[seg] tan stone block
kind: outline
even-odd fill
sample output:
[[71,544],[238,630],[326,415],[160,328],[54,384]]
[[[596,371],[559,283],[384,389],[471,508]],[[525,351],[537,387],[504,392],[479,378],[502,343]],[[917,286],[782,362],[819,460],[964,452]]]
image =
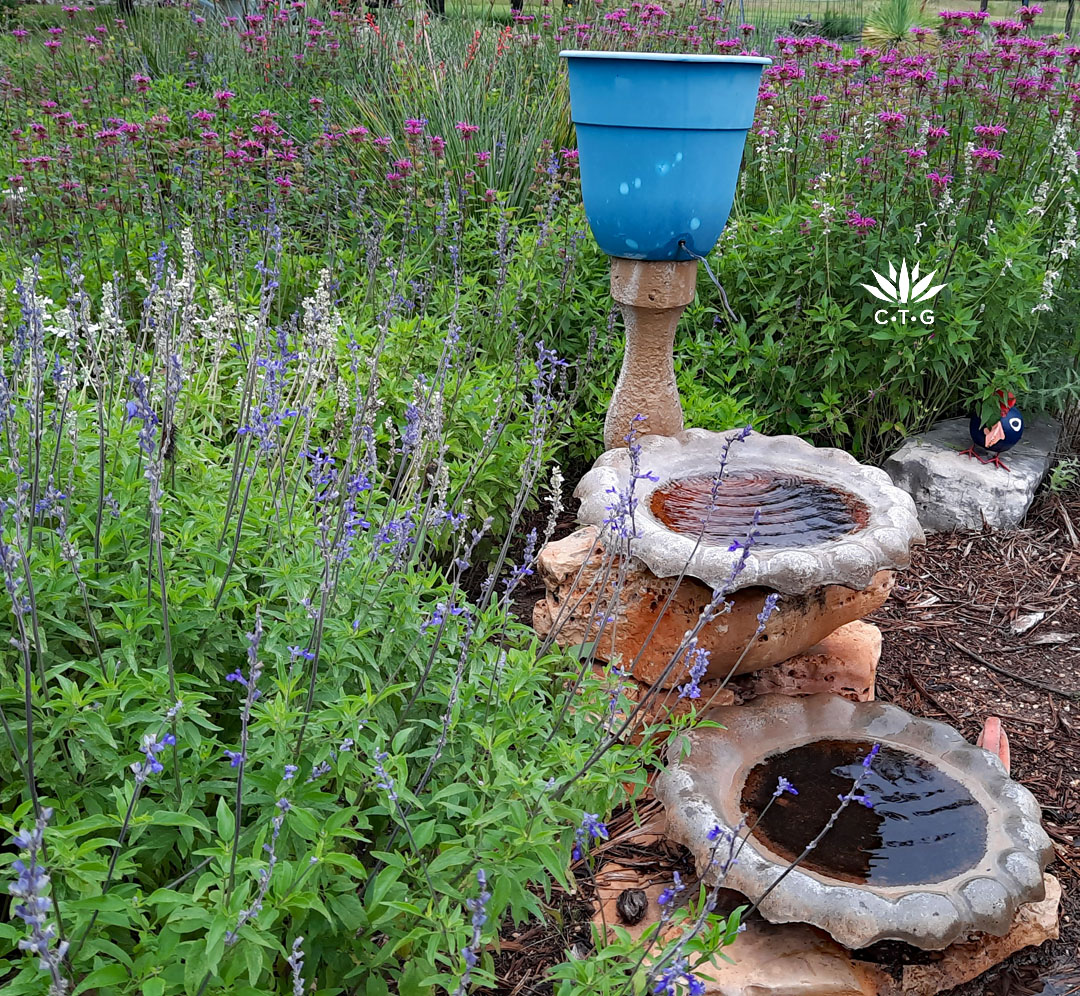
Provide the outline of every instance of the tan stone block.
[[723,953],[734,961],[731,965],[716,958],[718,964],[700,965],[694,972],[704,983],[706,996],[874,996],[878,991],[875,973],[854,962],[850,953],[821,930],[804,924],[776,925],[753,920]]
[[[660,679],[665,688],[686,681],[686,668],[681,664],[665,675],[672,657],[713,596],[709,587],[694,579],[658,578],[637,560],[621,566],[618,559],[606,564],[596,527],[589,526],[546,546],[539,556],[539,572],[545,584],[546,595],[534,608],[534,627],[545,636],[557,629],[555,640],[563,647],[581,645],[597,639],[596,658],[606,662],[618,657],[624,670],[633,666],[633,677],[650,685]],[[859,592],[839,585],[824,586],[804,595],[782,595],[761,637],[751,643],[768,590],[758,587],[739,590],[731,595],[732,610],[713,619],[699,634],[699,645],[710,651],[709,678],[725,678],[735,667],[735,673],[751,672],[803,653],[849,622],[860,619],[885,603],[893,583],[892,571],[880,571],[867,588]],[[622,567],[623,581],[617,599],[612,589]],[[601,630],[600,622],[604,616],[612,617]]]
[[843,625],[807,652],[737,679],[735,684],[746,699],[769,693],[804,695],[831,691],[853,701],[873,701],[877,666],[880,660],[882,644],[881,631],[874,625],[860,620]]

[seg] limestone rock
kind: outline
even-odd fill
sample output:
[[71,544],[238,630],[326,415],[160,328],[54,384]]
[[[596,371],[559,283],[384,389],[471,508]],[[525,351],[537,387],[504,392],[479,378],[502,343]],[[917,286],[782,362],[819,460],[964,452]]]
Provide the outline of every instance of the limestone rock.
[[874,996],[879,991],[874,972],[853,961],[851,954],[822,931],[804,924],[775,925],[753,920],[723,953],[735,962],[729,965],[718,958],[716,964],[703,964],[694,972],[705,985],[704,996]]
[[853,701],[870,701],[874,700],[876,672],[881,655],[882,635],[877,626],[861,621],[855,621],[840,627],[815,646],[794,657],[737,679],[735,683],[746,699],[774,692],[791,695],[807,695],[819,692],[833,692]]
[[969,419],[959,418],[936,423],[928,432],[910,438],[884,465],[894,483],[913,497],[923,529],[930,531],[983,528],[984,522],[993,529],[1008,529],[1018,526],[1026,514],[1039,484],[1049,469],[1061,426],[1052,419],[1039,417],[1026,422],[1022,442],[1002,456],[1010,472],[959,454],[971,444],[968,429]]
[[[626,741],[637,744],[643,741],[646,729],[660,725],[668,726],[676,717],[689,713],[693,707],[699,714],[709,707],[735,704],[736,692],[731,687],[722,687],[719,679],[707,680],[699,683],[701,695],[696,699],[680,697],[677,689],[658,690],[656,694],[652,695],[623,736]],[[638,704],[653,686],[630,678],[623,678],[620,683],[621,692],[631,703]],[[627,719],[627,712],[618,708],[607,724],[609,728],[617,728]],[[593,670],[597,677],[610,679],[603,665],[595,665]],[[660,736],[666,736],[666,731],[659,731]],[[627,706],[631,712],[635,706]]]
[[[547,592],[534,608],[533,625],[543,637],[553,632],[562,647],[581,645],[596,639],[603,616],[612,615],[599,638],[595,657],[603,662],[619,657],[624,670],[634,665],[633,677],[642,682],[668,687],[686,681],[686,668],[681,664],[667,675],[663,674],[678,647],[712,597],[711,589],[695,579],[658,578],[636,558],[627,565],[616,605],[612,586],[620,571],[619,561],[606,565],[597,527],[588,525],[561,540],[548,544],[539,555],[539,570]],[[782,595],[760,638],[746,651],[735,673],[751,672],[803,653],[849,622],[862,618],[885,602],[894,581],[891,571],[880,571],[861,592],[832,584],[801,595]],[[768,590],[761,588],[745,588],[731,594],[732,610],[713,619],[699,634],[699,645],[710,651],[709,678],[726,678],[752,640]]]

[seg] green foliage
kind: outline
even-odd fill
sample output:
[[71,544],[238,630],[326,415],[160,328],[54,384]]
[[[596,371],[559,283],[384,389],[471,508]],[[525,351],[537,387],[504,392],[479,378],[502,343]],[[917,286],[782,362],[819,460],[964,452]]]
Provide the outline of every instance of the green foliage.
[[1061,495],[1074,491],[1080,484],[1080,458],[1072,456],[1062,458],[1056,462],[1051,470],[1046,484],[1054,495]]
[[926,0],[881,0],[881,2],[866,14],[863,30],[863,39],[866,44],[885,46],[898,46],[912,43],[911,28],[935,28],[937,21],[934,12],[927,10]]

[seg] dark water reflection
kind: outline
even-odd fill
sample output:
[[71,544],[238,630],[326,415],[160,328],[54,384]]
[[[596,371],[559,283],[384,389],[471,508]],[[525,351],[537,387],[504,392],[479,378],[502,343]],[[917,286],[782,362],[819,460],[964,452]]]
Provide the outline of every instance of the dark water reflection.
[[728,546],[733,540],[744,540],[754,510],[761,509],[757,546],[809,546],[852,533],[867,521],[868,509],[854,496],[809,478],[758,473],[733,473],[725,476],[718,485],[712,476],[691,477],[670,482],[652,493],[650,507],[653,515],[674,532],[697,537],[704,523],[703,543]]
[[[839,880],[882,886],[916,885],[940,881],[973,867],[984,854],[987,831],[986,812],[960,783],[924,759],[884,745],[873,763],[871,773],[860,789],[874,804],[872,809],[852,803],[801,867]],[[783,795],[768,811],[754,832],[778,857],[792,861],[822,829],[862,769],[862,760],[873,745],[869,742],[849,740],[819,740],[767,758],[750,771],[742,792],[742,806],[750,826],[769,803],[781,775],[797,787],[798,796]]]

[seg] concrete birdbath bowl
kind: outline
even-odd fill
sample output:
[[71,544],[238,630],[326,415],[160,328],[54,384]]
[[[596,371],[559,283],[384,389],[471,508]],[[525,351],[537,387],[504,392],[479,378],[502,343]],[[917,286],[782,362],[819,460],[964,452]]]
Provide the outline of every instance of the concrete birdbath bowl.
[[[885,602],[892,584],[892,571],[908,566],[911,546],[924,540],[913,502],[881,470],[863,465],[841,450],[815,447],[796,437],[750,433],[744,440],[731,442],[733,434],[691,429],[673,436],[648,435],[640,441],[639,471],[651,475],[633,483],[637,506],[628,550],[638,572],[619,595],[614,622],[599,641],[598,652],[605,660],[619,654],[624,663],[636,659],[634,674],[640,681],[655,681],[671,659],[667,649],[692,627],[717,588],[722,588],[733,605],[702,628],[697,644],[710,652],[709,676],[716,678],[763,668],[802,653],[845,624],[859,619]],[[610,533],[612,496],[628,489],[634,472],[631,451],[623,447],[604,453],[577,486],[580,523],[600,529],[602,542],[625,545],[625,540]],[[768,596],[780,596],[763,632],[755,638],[759,614]],[[744,541],[756,511],[758,518],[756,540],[746,556],[731,543]]]
[[[852,949],[893,938],[929,950],[942,949],[970,932],[1006,935],[1021,904],[1043,899],[1043,871],[1053,857],[1053,848],[1040,823],[1041,810],[1031,793],[1010,778],[995,754],[971,745],[947,725],[917,717],[884,703],[854,703],[832,694],[801,697],[766,695],[744,706],[716,708],[707,715],[725,728],[707,727],[688,733],[689,754],[681,738],[669,751],[669,765],[656,781],[656,794],[666,808],[669,836],[691,848],[706,879],[716,880],[708,835],[715,826],[743,833],[747,841],[723,882],[755,901],[764,895],[759,912],[775,923],[802,922],[815,924]],[[862,760],[875,743],[881,747],[861,788],[874,807],[850,804],[814,851],[781,880],[780,875],[822,829],[862,769]],[[799,795],[783,793],[768,807],[781,776],[793,782]]]

